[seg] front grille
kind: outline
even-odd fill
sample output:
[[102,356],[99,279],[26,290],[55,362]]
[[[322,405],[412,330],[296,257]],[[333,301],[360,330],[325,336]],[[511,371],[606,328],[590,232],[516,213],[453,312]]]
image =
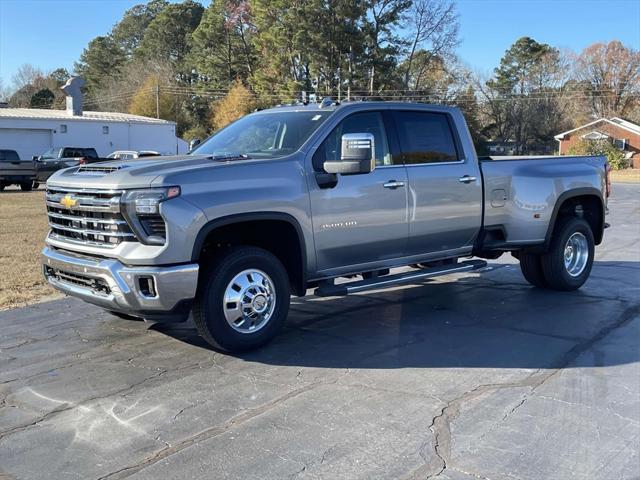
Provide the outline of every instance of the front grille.
[[46,193],[46,202],[51,238],[71,243],[84,244],[107,247],[114,247],[125,241],[136,241],[135,236],[120,211],[120,201],[121,191],[107,190],[65,189],[49,187]]
[[87,288],[92,290],[96,293],[105,295],[109,295],[111,291],[107,283],[103,279],[90,277],[75,272],[71,272],[53,268],[49,266],[45,266],[45,273],[48,278],[53,278],[60,282],[76,286]]

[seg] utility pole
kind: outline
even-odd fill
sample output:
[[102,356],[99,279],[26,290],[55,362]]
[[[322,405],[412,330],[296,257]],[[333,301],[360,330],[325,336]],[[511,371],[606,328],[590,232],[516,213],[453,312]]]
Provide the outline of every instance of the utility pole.
[[160,119],[159,118],[159,104],[160,88],[159,84],[156,84],[155,95],[156,93],[156,118]]

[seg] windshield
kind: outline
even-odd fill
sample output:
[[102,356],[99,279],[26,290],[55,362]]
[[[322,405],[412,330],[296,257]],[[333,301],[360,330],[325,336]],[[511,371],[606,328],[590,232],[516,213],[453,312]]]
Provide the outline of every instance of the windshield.
[[51,148],[41,155],[40,159],[57,159],[59,154],[60,148]]
[[251,114],[242,118],[216,133],[196,148],[192,154],[233,154],[246,155],[253,158],[270,158],[281,157],[297,151],[305,141],[332,112],[327,111],[321,112],[315,111],[295,111]]

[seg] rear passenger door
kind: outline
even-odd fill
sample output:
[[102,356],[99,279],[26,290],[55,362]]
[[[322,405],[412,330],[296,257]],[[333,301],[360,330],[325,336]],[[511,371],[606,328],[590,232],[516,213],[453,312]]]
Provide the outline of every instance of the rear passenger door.
[[394,111],[394,118],[404,164],[406,165],[409,185],[408,199],[409,215],[409,255],[450,252],[452,255],[470,251],[481,226],[482,212],[482,183],[479,167],[474,158],[465,158],[461,143],[455,131],[453,121],[448,113],[422,110]]

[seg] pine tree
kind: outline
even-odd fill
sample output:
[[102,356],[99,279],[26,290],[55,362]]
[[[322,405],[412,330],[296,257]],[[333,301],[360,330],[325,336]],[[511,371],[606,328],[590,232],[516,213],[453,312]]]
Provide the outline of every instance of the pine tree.
[[193,33],[191,41],[191,50],[188,60],[188,65],[194,69],[207,85],[219,88],[226,88],[237,78],[246,80],[252,72],[255,58],[251,41],[255,28],[252,24],[248,1],[215,1],[211,3],[204,13],[198,27]]

